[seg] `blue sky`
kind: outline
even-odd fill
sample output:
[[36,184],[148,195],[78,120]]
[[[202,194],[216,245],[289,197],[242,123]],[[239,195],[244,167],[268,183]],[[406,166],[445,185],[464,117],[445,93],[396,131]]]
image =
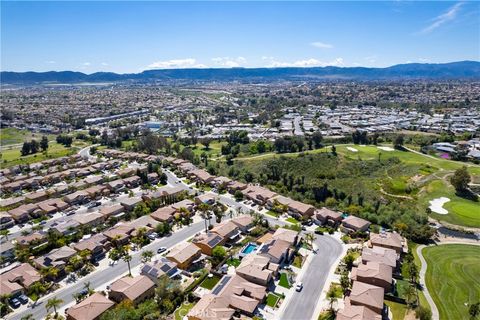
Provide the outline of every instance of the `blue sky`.
[[381,2],[186,2],[134,2],[118,1],[50,2],[1,1],[1,71],[23,71],[72,70],[90,73],[98,71],[137,72],[150,68],[317,66],[331,65],[342,66],[376,66],[380,67],[409,62],[446,62],[464,60],[480,60],[480,2],[447,2],[435,1],[413,2],[403,1]]

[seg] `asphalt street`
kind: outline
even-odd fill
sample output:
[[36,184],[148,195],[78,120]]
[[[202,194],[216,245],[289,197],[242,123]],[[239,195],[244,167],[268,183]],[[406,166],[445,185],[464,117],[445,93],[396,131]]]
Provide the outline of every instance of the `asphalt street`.
[[[319,248],[317,253],[313,258],[302,278],[297,281],[303,282],[303,290],[299,292],[294,292],[292,297],[288,302],[281,319],[290,320],[308,320],[312,318],[316,306],[321,294],[332,265],[342,252],[342,246],[339,241],[328,235],[316,235],[315,245]],[[293,287],[291,290],[295,290]]]

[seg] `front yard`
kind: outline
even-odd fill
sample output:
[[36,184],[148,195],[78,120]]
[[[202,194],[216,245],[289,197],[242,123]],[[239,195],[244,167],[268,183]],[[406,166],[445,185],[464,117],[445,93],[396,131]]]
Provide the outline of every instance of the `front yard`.
[[270,307],[275,308],[276,307],[278,302],[280,299],[281,298],[277,295],[273,293],[269,293],[267,296],[266,301],[266,305]]
[[280,276],[279,285],[283,287],[288,289],[292,287],[291,286],[289,282],[288,277],[286,273],[281,273]]

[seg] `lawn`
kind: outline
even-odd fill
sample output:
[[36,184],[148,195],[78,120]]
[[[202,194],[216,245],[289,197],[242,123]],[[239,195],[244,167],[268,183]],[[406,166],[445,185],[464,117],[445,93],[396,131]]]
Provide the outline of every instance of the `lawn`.
[[296,255],[292,264],[294,266],[298,268],[301,268],[303,263],[303,257],[300,255]]
[[[23,143],[25,141],[29,141],[35,138],[39,142],[44,134],[40,133],[33,133],[27,130],[22,130],[14,128],[2,128],[0,131],[0,137],[1,145],[4,146]],[[54,140],[56,136],[49,134],[47,134],[49,141]]]
[[[418,244],[411,241],[409,241],[408,244],[409,249],[412,253],[414,257],[415,264],[417,265],[418,270],[422,269],[421,268],[421,264],[420,260],[416,251],[418,246]],[[428,303],[422,290],[418,289],[420,290],[417,290],[420,305],[429,310],[431,310],[430,306]]]
[[266,300],[266,304],[271,307],[274,308],[275,308],[280,298],[280,297],[272,293],[269,293],[267,296]]
[[299,221],[292,217],[290,217],[286,219],[286,221],[294,224],[298,224],[299,222]]
[[5,168],[21,164],[28,164],[41,161],[70,155],[76,152],[76,148],[67,148],[64,146],[55,142],[50,142],[46,153],[40,152],[22,157],[20,152],[20,148],[18,148],[7,150],[1,152],[1,168]]
[[403,304],[391,301],[387,301],[386,299],[385,303],[390,309],[391,313],[392,311],[393,319],[391,320],[403,320],[405,317],[407,310],[407,306]]
[[420,203],[421,206],[426,209],[429,205],[429,201],[441,197],[446,197],[450,199],[450,201],[444,204],[443,209],[444,208],[450,213],[444,215],[431,212],[431,216],[439,220],[458,225],[469,227],[480,227],[480,202],[476,202],[462,198],[457,196],[453,187],[447,182],[440,180],[435,180],[428,184],[424,189]]
[[184,303],[178,308],[176,310],[174,314],[175,318],[175,320],[183,320],[183,319],[194,306],[196,304],[192,303]]
[[279,217],[279,214],[273,211],[270,210],[265,213],[267,214],[274,217]]
[[480,267],[480,247],[472,245],[451,244],[425,248],[422,252],[427,262],[426,284],[431,295],[440,313],[440,319],[465,319],[469,318],[467,305],[473,303],[480,301]]
[[290,284],[286,273],[281,273],[280,276],[279,285],[288,289],[292,287],[291,286]]
[[408,281],[404,280],[396,280],[396,284],[397,296],[405,299],[406,293],[411,285]]
[[220,278],[216,276],[211,277],[211,278],[207,276],[204,281],[200,284],[200,287],[211,290],[215,285],[219,282]]
[[230,258],[232,259],[228,259],[226,262],[227,265],[237,267],[240,265],[241,262],[242,261],[237,258]]

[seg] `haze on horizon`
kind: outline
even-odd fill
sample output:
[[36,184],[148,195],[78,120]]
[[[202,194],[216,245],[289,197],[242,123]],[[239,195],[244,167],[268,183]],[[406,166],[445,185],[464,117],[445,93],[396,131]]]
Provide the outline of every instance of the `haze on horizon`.
[[134,73],[150,69],[189,68],[269,67],[358,66],[383,67],[409,62],[440,63],[465,60],[480,60],[480,2],[296,2],[175,2],[34,2],[2,1],[1,6],[1,71],[56,71],[69,70],[87,73],[106,71],[121,73]]

